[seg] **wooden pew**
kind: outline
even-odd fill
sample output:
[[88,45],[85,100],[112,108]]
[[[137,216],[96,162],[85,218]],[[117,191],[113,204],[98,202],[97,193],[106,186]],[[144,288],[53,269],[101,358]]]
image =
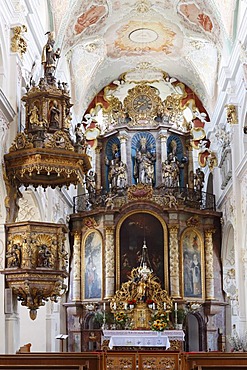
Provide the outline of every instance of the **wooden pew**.
[[247,353],[241,352],[225,353],[227,352],[198,352],[196,353],[182,353],[181,356],[182,370],[228,370],[232,370],[247,369]]
[[38,353],[32,352],[30,353],[18,353],[15,355],[0,355],[0,370],[7,369],[30,369],[37,370],[46,369],[51,370],[55,369],[68,370],[102,370],[103,362],[103,357],[102,353],[94,352],[72,353],[61,352],[47,353]]

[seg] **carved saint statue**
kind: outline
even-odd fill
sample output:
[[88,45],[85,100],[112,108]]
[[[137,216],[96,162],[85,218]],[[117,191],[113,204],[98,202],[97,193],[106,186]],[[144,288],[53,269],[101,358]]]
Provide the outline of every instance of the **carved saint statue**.
[[90,195],[95,192],[96,186],[96,173],[95,175],[94,171],[90,170],[87,175],[86,178],[86,187],[88,191],[89,195]]
[[7,262],[7,266],[8,268],[13,267],[20,267],[21,261],[21,248],[19,244],[13,244],[13,245],[10,251],[6,255]]
[[58,104],[56,100],[54,100],[52,105],[50,109],[50,127],[53,128],[59,128],[59,121],[60,111],[58,107]]
[[44,75],[49,78],[54,75],[54,74],[56,67],[56,62],[57,60],[60,56],[60,51],[59,47],[55,52],[54,49],[55,40],[54,37],[55,36],[54,32],[47,32],[48,35],[48,39],[46,44],[43,49],[42,54],[42,59],[41,61],[44,67]]
[[198,169],[197,167],[196,172],[194,175],[194,186],[195,190],[201,192],[203,187],[204,181],[204,175],[203,171],[199,168]]
[[137,150],[135,159],[134,172],[134,176],[136,179],[136,181],[144,184],[148,184],[153,185],[155,181],[154,170],[154,165],[156,158],[156,153],[148,150],[146,137],[142,137],[140,140],[140,148]]

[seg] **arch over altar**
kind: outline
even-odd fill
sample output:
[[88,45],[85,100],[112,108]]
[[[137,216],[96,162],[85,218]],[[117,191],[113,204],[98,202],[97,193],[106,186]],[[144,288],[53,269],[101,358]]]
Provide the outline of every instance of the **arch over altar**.
[[168,235],[166,222],[159,214],[152,210],[139,210],[141,209],[129,212],[122,217],[119,221],[116,228],[116,275],[117,279],[116,284],[117,289],[119,289],[121,284],[127,281],[132,269],[140,264],[142,251],[143,240],[145,239],[149,250],[149,257],[153,271],[159,279],[162,287],[164,287],[168,291],[169,287],[168,264],[169,266],[168,249]]

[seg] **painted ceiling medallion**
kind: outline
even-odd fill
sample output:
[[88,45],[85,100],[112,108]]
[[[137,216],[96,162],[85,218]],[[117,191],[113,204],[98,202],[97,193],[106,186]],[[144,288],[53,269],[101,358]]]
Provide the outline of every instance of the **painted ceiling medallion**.
[[135,30],[130,33],[129,37],[132,42],[139,43],[147,43],[156,41],[158,37],[158,35],[154,30],[145,28],[141,28]]
[[118,49],[123,50],[134,51],[138,52],[143,51],[148,51],[165,52],[166,54],[170,54],[174,45],[174,41],[176,33],[166,26],[160,23],[131,21],[122,27],[118,32],[119,35],[117,40],[115,41],[115,45]]

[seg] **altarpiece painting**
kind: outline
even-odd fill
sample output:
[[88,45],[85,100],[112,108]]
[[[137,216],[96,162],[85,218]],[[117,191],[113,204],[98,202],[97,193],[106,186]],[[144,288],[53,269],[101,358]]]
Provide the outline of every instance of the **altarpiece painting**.
[[120,284],[127,281],[132,269],[139,266],[141,261],[143,243],[145,239],[147,246],[150,266],[156,275],[160,280],[162,286],[166,285],[166,274],[168,265],[167,250],[164,234],[166,233],[162,224],[155,216],[150,213],[145,213],[137,212],[139,213],[134,213],[127,217],[123,222],[120,229],[120,254],[119,258],[120,270]]
[[98,232],[94,231],[88,234],[85,238],[84,245],[84,257],[83,255],[85,269],[84,278],[84,299],[101,299],[102,293],[102,237]]
[[202,239],[199,233],[195,230],[190,228],[183,233],[181,240],[181,247],[183,278],[183,292],[184,297],[190,298],[203,298],[203,275],[202,277],[203,271],[202,267],[203,265],[203,248]]

